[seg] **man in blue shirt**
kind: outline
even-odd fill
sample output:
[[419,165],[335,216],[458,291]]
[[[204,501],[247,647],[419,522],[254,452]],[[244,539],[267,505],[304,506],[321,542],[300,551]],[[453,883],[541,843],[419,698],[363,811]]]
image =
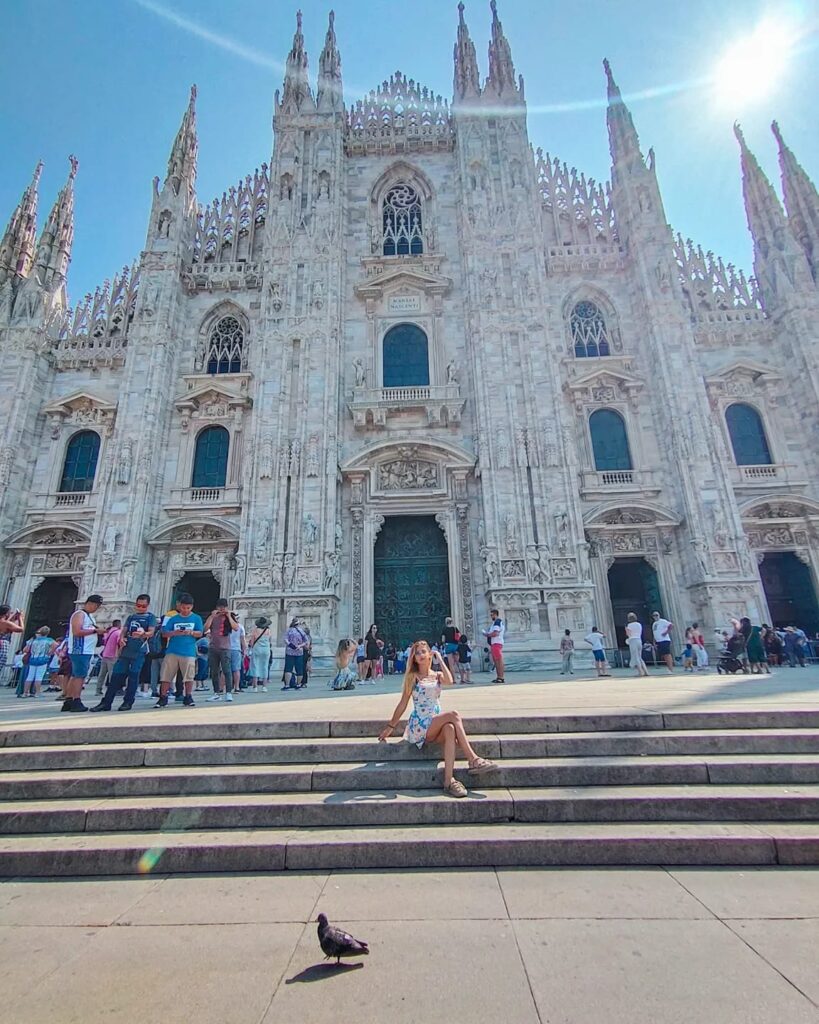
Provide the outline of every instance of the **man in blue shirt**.
[[135,602],[135,611],[127,617],[123,625],[119,642],[119,654],[101,702],[90,710],[95,712],[111,710],[114,697],[127,680],[123,701],[118,710],[124,711],[132,708],[140,677],[140,673],[148,651],[148,642],[155,632],[157,621],[155,616],[149,611],[150,599],[149,594],[139,594]]
[[184,690],[183,706],[194,707],[192,694],[197,656],[197,642],[203,635],[203,621],[198,614],[193,613],[193,598],[189,593],[179,594],[176,605],[177,613],[166,618],[162,625],[161,632],[167,643],[161,671],[160,696],[155,708],[167,707],[169,690],[178,673],[182,675]]

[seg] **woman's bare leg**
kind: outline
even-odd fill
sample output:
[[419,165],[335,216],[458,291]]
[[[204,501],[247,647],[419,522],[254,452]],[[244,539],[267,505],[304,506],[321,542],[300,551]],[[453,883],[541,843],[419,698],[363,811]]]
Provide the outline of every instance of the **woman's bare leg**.
[[470,744],[465,732],[459,712],[453,710],[434,717],[427,732],[427,742],[441,742],[440,733],[446,725],[452,725],[457,745],[471,764],[479,757]]
[[455,730],[452,723],[447,723],[442,728],[439,739],[443,746],[444,754],[444,788],[448,787],[452,781],[456,751]]

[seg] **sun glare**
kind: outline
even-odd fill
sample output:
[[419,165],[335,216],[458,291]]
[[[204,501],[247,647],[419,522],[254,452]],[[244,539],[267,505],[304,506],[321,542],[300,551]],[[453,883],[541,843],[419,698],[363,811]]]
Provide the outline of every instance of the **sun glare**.
[[792,28],[782,20],[770,17],[762,21],[750,35],[738,40],[727,49],[714,71],[713,79],[716,95],[721,105],[735,108],[751,104],[767,97],[775,90],[786,70],[794,39]]

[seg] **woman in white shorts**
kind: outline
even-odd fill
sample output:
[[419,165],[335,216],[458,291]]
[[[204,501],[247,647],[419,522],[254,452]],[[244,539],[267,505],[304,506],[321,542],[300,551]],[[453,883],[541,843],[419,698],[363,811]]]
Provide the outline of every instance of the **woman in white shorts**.
[[28,655],[25,678],[22,694],[23,697],[38,695],[40,686],[44,679],[53,653],[57,645],[55,640],[49,636],[50,630],[48,626],[42,626],[37,630],[35,636],[26,643],[25,651]]
[[638,677],[648,676],[647,668],[642,655],[642,640],[643,628],[635,613],[630,612],[627,617],[627,624],[625,628],[626,636],[630,654],[630,664],[636,671]]

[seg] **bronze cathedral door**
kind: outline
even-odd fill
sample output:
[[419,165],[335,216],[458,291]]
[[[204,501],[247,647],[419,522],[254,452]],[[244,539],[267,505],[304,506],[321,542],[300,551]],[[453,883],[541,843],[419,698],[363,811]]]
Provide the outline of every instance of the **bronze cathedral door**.
[[433,516],[409,516],[387,516],[376,541],[374,553],[374,622],[379,626],[379,636],[386,642],[393,641],[400,650],[416,639],[427,639],[432,643],[440,640],[445,617],[451,613],[447,543]]

